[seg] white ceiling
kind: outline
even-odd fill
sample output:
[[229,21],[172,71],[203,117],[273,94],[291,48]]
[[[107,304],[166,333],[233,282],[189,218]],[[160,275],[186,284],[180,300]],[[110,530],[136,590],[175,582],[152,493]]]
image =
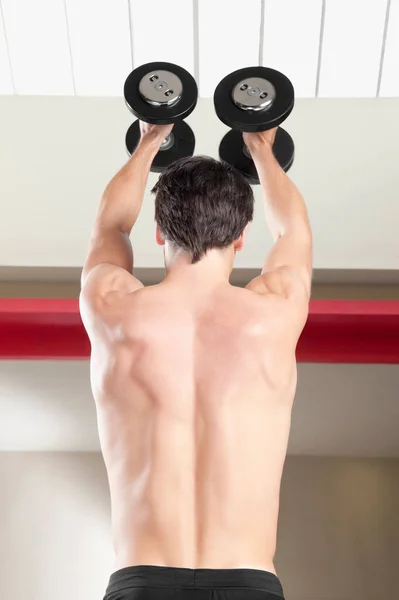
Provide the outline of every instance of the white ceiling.
[[218,81],[230,71],[250,65],[261,64],[279,69],[292,79],[298,97],[352,97],[399,96],[399,0],[248,0],[244,3],[232,0],[0,0],[0,94],[121,96],[125,78],[132,68],[149,61],[162,60],[178,63],[194,74],[199,83],[201,96],[211,96]]
[[[300,364],[299,369],[299,385],[293,414],[289,453],[308,455],[370,457],[399,457],[399,402],[398,398],[399,376],[399,365],[348,365]],[[0,361],[0,451],[98,451],[99,447],[96,426],[96,415],[89,384],[89,363],[85,361]]]

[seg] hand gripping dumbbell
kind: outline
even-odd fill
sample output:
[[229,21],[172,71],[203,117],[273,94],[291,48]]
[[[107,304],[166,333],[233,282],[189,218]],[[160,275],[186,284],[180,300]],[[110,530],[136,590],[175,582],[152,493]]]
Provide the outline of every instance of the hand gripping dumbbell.
[[152,124],[165,125],[174,123],[173,130],[163,142],[151,166],[151,171],[160,173],[169,165],[179,158],[193,155],[195,146],[195,137],[191,128],[183,121],[194,109],[197,103],[198,93],[196,82],[190,73],[178,66],[167,62],[155,62],[142,65],[131,72],[125,81],[124,94],[127,107],[138,119],[129,128],[126,135],[126,147],[130,156],[140,142],[140,131],[139,120]]
[[274,156],[284,171],[288,171],[294,161],[294,143],[290,135],[279,126],[290,114],[294,106],[294,89],[292,84],[286,76],[276,70],[258,66],[238,70],[225,77],[218,85],[214,94],[214,102],[216,113],[220,120],[231,128],[221,141],[219,148],[219,155],[221,159],[231,164],[240,171],[253,183],[259,183],[257,172],[249,151],[244,142],[242,132],[261,132],[278,127],[273,147]]

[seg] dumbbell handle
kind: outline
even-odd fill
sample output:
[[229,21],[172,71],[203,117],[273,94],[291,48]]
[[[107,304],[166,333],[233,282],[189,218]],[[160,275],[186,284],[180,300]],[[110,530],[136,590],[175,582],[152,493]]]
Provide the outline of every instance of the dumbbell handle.
[[160,151],[164,151],[170,149],[172,145],[173,145],[175,140],[175,135],[174,137],[173,132],[171,132],[171,133],[167,135],[161,144],[159,149]]

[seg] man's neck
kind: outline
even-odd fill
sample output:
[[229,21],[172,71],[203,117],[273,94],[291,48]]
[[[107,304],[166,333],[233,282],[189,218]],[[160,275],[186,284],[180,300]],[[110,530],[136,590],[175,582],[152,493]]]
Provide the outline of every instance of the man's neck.
[[170,280],[180,278],[195,281],[202,281],[210,285],[224,282],[228,282],[233,267],[234,255],[230,249],[224,250],[209,250],[206,254],[200,261],[192,264],[192,257],[188,254],[182,251],[165,248],[165,252],[166,278]]

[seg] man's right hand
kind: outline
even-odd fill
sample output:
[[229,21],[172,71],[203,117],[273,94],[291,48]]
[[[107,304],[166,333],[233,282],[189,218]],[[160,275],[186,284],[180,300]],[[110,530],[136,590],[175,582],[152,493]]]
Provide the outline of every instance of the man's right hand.
[[266,145],[272,148],[273,146],[277,130],[277,127],[269,130],[261,132],[253,133],[243,133],[244,142],[248,148],[251,153],[261,147]]

